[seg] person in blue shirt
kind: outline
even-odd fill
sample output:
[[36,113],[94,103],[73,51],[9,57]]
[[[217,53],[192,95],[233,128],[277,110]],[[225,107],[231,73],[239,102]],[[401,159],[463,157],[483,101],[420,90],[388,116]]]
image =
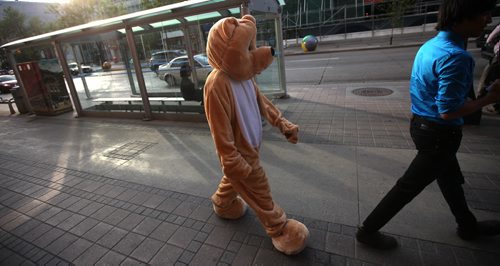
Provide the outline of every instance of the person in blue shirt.
[[496,80],[490,88],[490,92],[484,97],[473,101],[466,101],[469,92],[473,86],[473,72],[475,63],[472,57],[464,48],[468,38],[479,36],[487,24],[491,22],[491,10],[496,6],[496,0],[444,0],[440,7],[437,28],[438,34],[422,46],[416,55],[411,76],[410,89],[412,118],[410,124],[410,133],[418,152],[405,173],[369,215],[358,229],[356,237],[359,242],[380,249],[390,249],[399,246],[395,238],[378,232],[381,228],[428,185],[436,180],[443,195],[458,225],[457,235],[464,240],[472,240],[482,236],[500,235],[500,221],[491,220],[478,222],[468,207],[462,186],[464,179],[456,155],[462,136],[463,117],[476,111],[487,105],[500,99],[500,80]]

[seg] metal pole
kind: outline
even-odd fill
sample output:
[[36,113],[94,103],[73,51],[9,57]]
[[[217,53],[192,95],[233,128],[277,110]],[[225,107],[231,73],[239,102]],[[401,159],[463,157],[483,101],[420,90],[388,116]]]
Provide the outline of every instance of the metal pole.
[[282,31],[281,12],[280,12],[275,20],[276,43],[276,49],[279,56],[278,55],[278,60],[279,76],[280,86],[284,92],[285,97],[287,95],[286,80],[286,76],[284,56],[283,41]]
[[347,39],[347,23],[346,19],[347,13],[346,15],[347,10],[345,5],[344,7],[344,25],[345,39]]
[[358,0],[355,0],[355,12],[356,16],[354,17],[358,17]]
[[138,85],[139,85],[140,92],[143,103],[144,110],[145,112],[143,120],[147,121],[152,119],[152,114],[149,100],[146,88],[142,70],[140,62],[138,56],[134,38],[132,28],[128,24],[125,28],[126,32],[127,41],[133,60]]
[[143,53],[144,59],[148,58],[147,57],[146,53],[143,39],[143,35],[141,34],[140,36],[141,42]]
[[186,21],[183,19],[178,19],[180,20],[182,24],[181,23],[184,33],[184,40],[186,44],[186,49],[188,56],[189,63],[193,70],[191,74],[192,74],[191,78],[192,78],[196,89],[198,89],[198,83],[197,72],[195,68],[196,64],[193,57],[192,46],[192,45],[189,32],[189,28]]
[[206,47],[207,46],[203,45],[204,35],[202,31],[202,30],[199,20],[196,22],[198,22],[198,26],[197,27],[199,35],[199,43],[201,50],[200,52],[202,53],[206,53]]
[[56,51],[57,57],[62,68],[64,74],[66,78],[66,82],[68,86],[71,102],[76,113],[75,117],[79,117],[82,113],[82,107],[74,84],[73,81],[64,53],[60,44],[61,43],[55,42],[51,42],[54,47]]
[[118,42],[119,48],[121,55],[121,56],[126,58],[126,60],[124,60],[125,66],[127,73],[127,78],[128,78],[131,89],[131,90],[133,96],[141,94],[137,92],[134,79],[133,78],[132,68],[127,51],[126,43],[126,39],[124,40],[120,35]]
[[371,5],[371,9],[372,25],[372,38],[374,35],[375,29],[375,25],[374,21],[375,19],[374,8],[374,4],[372,1]]
[[304,1],[304,11],[306,18],[305,16],[306,20],[306,25],[309,25],[309,17],[308,6],[306,5],[307,3],[307,1]]
[[425,5],[424,8],[424,16],[423,29],[423,33],[427,32],[426,31],[426,27],[427,15],[427,7],[429,6]]
[[[323,8],[320,8],[319,12],[318,10],[319,16],[319,39],[321,42],[322,38],[322,18]],[[323,1],[322,4],[323,6]]]
[[247,0],[243,2],[241,6],[241,15],[243,16],[249,14],[250,14],[249,7],[248,5],[249,1]]
[[85,77],[81,74],[84,72],[82,72],[80,64],[78,62],[76,53],[74,45],[71,45],[72,51],[75,58],[76,64],[77,62],[78,72],[81,78],[84,88],[84,89],[87,99],[91,99],[92,98],[86,82]]

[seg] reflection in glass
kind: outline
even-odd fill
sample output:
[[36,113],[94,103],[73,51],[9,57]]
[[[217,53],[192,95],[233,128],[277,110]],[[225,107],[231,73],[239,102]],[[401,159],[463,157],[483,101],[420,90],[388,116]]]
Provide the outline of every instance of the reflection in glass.
[[[276,30],[275,17],[266,15],[253,14],[257,21],[257,37],[256,39],[257,47],[264,46],[270,46],[276,49]],[[256,77],[257,82],[262,92],[273,92],[281,90],[279,75],[280,75],[279,65],[279,61],[277,57],[276,57],[271,65],[264,71]]]
[[135,71],[130,67],[130,52],[126,41],[125,34],[115,31],[90,36],[86,36],[74,41],[62,43],[63,52],[68,63],[72,74],[72,78],[82,106],[84,111],[102,111],[113,112],[136,111],[144,111],[140,97],[133,97],[138,94],[138,86],[134,82]]

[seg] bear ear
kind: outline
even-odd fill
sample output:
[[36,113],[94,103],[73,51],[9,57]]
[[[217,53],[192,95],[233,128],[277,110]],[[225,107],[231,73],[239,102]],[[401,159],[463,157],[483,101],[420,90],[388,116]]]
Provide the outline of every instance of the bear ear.
[[256,21],[254,17],[251,15],[245,15],[240,19],[250,21],[255,25],[256,25]]
[[232,17],[229,17],[225,19],[222,24],[222,31],[223,31],[225,36],[229,39],[231,38],[233,34],[235,29],[239,24],[238,20],[236,18]]

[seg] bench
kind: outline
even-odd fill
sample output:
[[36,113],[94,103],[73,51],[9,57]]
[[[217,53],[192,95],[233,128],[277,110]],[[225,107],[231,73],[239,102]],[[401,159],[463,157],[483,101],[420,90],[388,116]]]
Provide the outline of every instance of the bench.
[[6,99],[2,99],[4,98],[0,97],[0,104],[8,104],[9,108],[11,114],[15,114],[16,113],[12,105],[14,102],[14,98]]
[[[118,97],[116,98],[98,98],[91,101],[96,102],[103,102],[109,104],[113,104],[113,102],[127,102],[132,105],[132,102],[141,102],[143,98],[139,97]],[[177,102],[179,106],[183,104],[181,103],[185,101],[186,100],[182,97],[148,97],[149,101],[152,102],[161,102],[163,106],[166,102]]]
[[[204,113],[204,108],[200,105],[182,105],[183,102],[186,102],[183,97],[149,97],[150,103],[160,102],[161,105],[155,104],[151,104],[151,111],[163,112],[163,113],[167,112],[186,113],[184,112],[195,113]],[[135,104],[133,103],[141,102],[143,98],[137,97],[121,97],[119,98],[98,98],[93,100],[93,102],[101,102],[101,104],[95,105],[93,109],[99,110],[110,111],[114,110],[121,111],[131,111],[129,112],[138,111],[144,111],[144,108],[142,104]],[[176,105],[166,104],[164,103],[177,103]],[[125,102],[128,104],[123,104]]]

